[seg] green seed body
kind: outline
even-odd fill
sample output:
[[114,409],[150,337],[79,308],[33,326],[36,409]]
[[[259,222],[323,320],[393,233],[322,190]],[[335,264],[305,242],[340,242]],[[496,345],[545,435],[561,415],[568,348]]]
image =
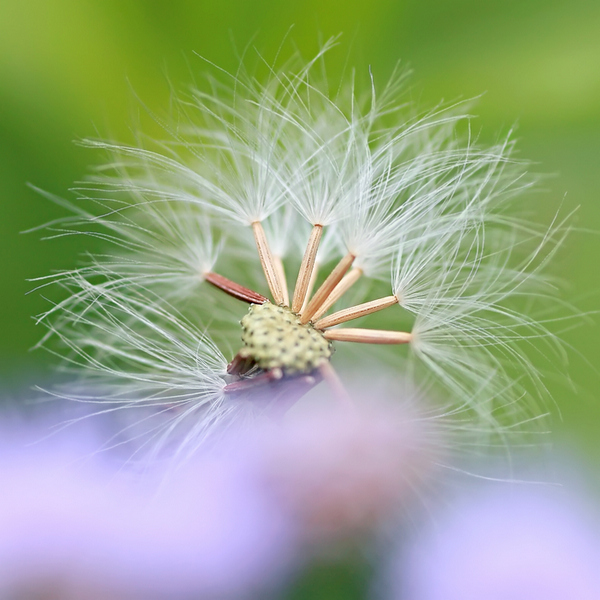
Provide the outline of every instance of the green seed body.
[[265,370],[279,368],[289,375],[312,372],[325,360],[329,360],[333,352],[332,344],[325,339],[322,333],[309,324],[302,324],[298,316],[285,306],[277,306],[265,301],[262,305],[254,304],[250,306],[248,313],[241,321],[242,329],[243,352],[254,360],[259,367]]

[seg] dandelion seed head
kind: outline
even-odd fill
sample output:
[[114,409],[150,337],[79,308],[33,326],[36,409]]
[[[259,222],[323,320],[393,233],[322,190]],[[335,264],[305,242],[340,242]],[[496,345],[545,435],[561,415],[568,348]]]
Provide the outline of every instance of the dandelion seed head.
[[251,305],[248,314],[241,320],[243,351],[245,356],[253,358],[257,365],[264,370],[281,368],[288,374],[311,373],[325,360],[330,359],[332,352],[332,344],[325,339],[322,333],[309,324],[303,325],[299,319],[289,308],[276,306],[267,302],[261,305]]
[[[53,235],[85,234],[102,239],[111,249],[79,268],[41,279],[39,286],[55,283],[66,294],[39,319],[50,328],[41,345],[57,342],[69,365],[84,374],[79,389],[96,391],[74,396],[83,402],[105,402],[106,410],[132,409],[150,423],[149,435],[159,447],[176,438],[183,453],[193,452],[219,421],[260,412],[263,402],[246,412],[255,397],[272,396],[273,404],[290,405],[323,379],[342,399],[347,396],[334,371],[333,347],[351,343],[404,346],[392,355],[397,370],[421,384],[438,386],[444,402],[453,400],[455,414],[473,414],[479,429],[502,429],[506,414],[513,412],[513,423],[529,419],[528,411],[547,391],[532,354],[542,352],[533,340],[543,339],[554,354],[563,352],[546,318],[540,323],[529,309],[555,294],[544,271],[568,231],[568,218],[540,228],[520,212],[522,194],[536,183],[526,164],[515,159],[511,135],[488,148],[472,134],[466,102],[419,111],[404,93],[406,72],[397,71],[383,88],[371,80],[365,95],[354,78],[334,87],[321,67],[333,41],[308,62],[297,55],[282,64],[269,65],[266,78],[254,77],[243,65],[235,75],[219,71],[206,88],[192,90],[178,100],[177,127],[161,121],[167,140],[142,140],[138,146],[90,140],[85,145],[109,154],[110,162],[77,190],[79,199],[70,205],[74,215],[50,226]],[[385,329],[347,327],[345,323],[379,312]],[[300,266],[293,290],[288,275]],[[252,304],[247,315],[239,300]]]

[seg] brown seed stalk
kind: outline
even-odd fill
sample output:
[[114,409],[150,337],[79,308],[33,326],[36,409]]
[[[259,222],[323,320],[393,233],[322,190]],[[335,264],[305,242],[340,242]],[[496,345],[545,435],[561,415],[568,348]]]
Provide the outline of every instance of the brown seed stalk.
[[346,274],[340,282],[334,289],[327,299],[315,313],[313,316],[313,320],[317,320],[329,310],[345,293],[351,287],[356,283],[363,273],[362,269],[358,267],[355,267]]
[[356,319],[363,316],[376,312],[398,303],[397,297],[393,295],[344,309],[321,319],[315,322],[315,328],[323,330],[341,323]]
[[254,291],[228,279],[223,276],[213,272],[205,272],[203,275],[204,279],[209,283],[237,299],[254,304],[262,304],[269,299]]
[[323,226],[318,224],[313,226],[311,233],[302,261],[295,286],[292,307],[292,311],[298,314],[301,310],[306,296],[310,281],[314,268],[317,253],[323,230]]
[[281,284],[273,258],[268,243],[264,230],[260,222],[254,221],[252,226],[259,257],[264,273],[275,304],[280,305],[284,303],[284,298]]
[[305,311],[308,304],[310,300],[310,297],[314,289],[315,284],[318,276],[320,267],[318,263],[315,263],[311,276],[304,300],[303,305],[299,314]]
[[263,386],[282,379],[283,373],[281,369],[276,368],[271,370],[270,370],[251,378],[243,379],[227,384],[223,389],[225,394],[243,391],[258,387]]
[[227,366],[226,370],[229,375],[243,375],[255,364],[253,358],[241,349],[235,356],[232,360]]
[[399,344],[410,343],[412,340],[412,334],[408,332],[404,332],[381,330],[376,330],[357,328],[343,328],[339,329],[331,329],[324,332],[324,337],[329,340],[336,341],[344,341],[361,343],[380,344]]
[[345,257],[343,257],[317,291],[310,301],[305,310],[300,316],[302,324],[309,322],[316,312],[326,300],[333,290],[341,280],[356,257],[349,252]]
[[279,280],[282,287],[283,300],[283,304],[289,307],[289,295],[286,277],[285,270],[281,257],[274,255],[274,260],[277,276]]

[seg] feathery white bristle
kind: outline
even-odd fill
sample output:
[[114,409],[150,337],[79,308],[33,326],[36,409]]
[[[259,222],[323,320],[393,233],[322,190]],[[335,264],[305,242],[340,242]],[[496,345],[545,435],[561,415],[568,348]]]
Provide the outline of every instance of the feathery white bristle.
[[438,237],[435,226],[424,232],[422,239],[409,241],[400,250],[396,260],[393,286],[400,305],[415,315],[413,348],[417,356],[453,395],[464,400],[489,427],[498,426],[492,415],[497,407],[504,406],[524,417],[535,401],[530,392],[536,388],[541,396],[545,395],[545,385],[532,357],[533,352],[544,356],[545,351],[531,342],[535,339],[542,340],[548,353],[561,355],[563,351],[557,339],[547,327],[548,323],[538,320],[530,313],[535,305],[544,303],[553,296],[555,291],[541,271],[564,237],[566,230],[564,222],[554,226],[546,233],[529,232],[529,239],[525,238],[518,221],[503,220],[501,229],[493,219],[478,221],[455,216]]
[[[226,359],[205,332],[180,316],[169,306],[160,306],[152,295],[132,286],[122,291],[103,285],[92,285],[81,277],[73,277],[68,283],[75,301],[63,307],[58,318],[50,324],[45,344],[53,337],[57,340],[70,371],[77,373],[79,378],[60,392],[63,396],[81,402],[99,406],[100,414],[132,409],[131,431],[145,430],[144,444],[154,445],[165,433],[186,430],[187,437],[194,432],[200,439],[220,413],[227,412],[223,393]],[[187,431],[191,421],[194,425]]]
[[[76,270],[36,279],[41,285],[54,281],[73,278],[77,272],[89,280],[112,278],[120,288],[130,284],[149,286],[156,290],[160,289],[165,298],[187,296],[198,291],[198,286],[203,280],[203,273],[212,270],[223,250],[223,235],[207,215],[195,206],[169,202],[152,202],[138,196],[130,203],[106,196],[100,200],[80,195],[77,207],[78,217],[66,219],[48,226],[51,238],[72,235],[83,235],[102,240],[113,247],[104,254],[96,256],[91,264]],[[83,203],[92,204],[95,214],[83,209]],[[236,243],[228,242],[228,249]]]

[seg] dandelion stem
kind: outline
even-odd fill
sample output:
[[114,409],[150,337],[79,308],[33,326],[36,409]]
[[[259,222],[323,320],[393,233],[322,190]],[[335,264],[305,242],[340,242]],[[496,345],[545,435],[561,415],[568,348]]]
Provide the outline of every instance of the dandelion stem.
[[355,328],[344,328],[340,329],[332,329],[324,332],[324,337],[329,340],[336,341],[344,341],[361,343],[380,344],[397,344],[410,343],[412,340],[412,334],[408,332],[404,332]]
[[301,316],[301,322],[306,323],[310,321],[313,316],[326,299],[341,280],[356,257],[350,253],[343,257],[320,287],[312,298],[307,307],[305,312]]
[[285,270],[281,257],[274,255],[274,260],[276,271],[278,278],[282,287],[283,300],[283,304],[289,307],[289,295],[286,277]]
[[319,371],[336,398],[343,407],[347,409],[355,410],[354,404],[337,373],[329,361],[323,361],[319,367]]
[[252,226],[259,257],[265,276],[275,304],[280,305],[284,303],[284,299],[282,290],[282,286],[278,276],[277,270],[268,243],[264,230],[260,222],[254,221]]
[[349,271],[334,289],[326,300],[313,316],[313,320],[319,319],[323,315],[344,295],[346,291],[356,283],[363,273],[362,269],[356,267]]
[[318,224],[313,226],[311,233],[302,261],[295,286],[292,307],[292,312],[299,313],[302,309],[314,268],[317,253],[323,230],[323,226]]
[[300,376],[282,380],[279,384],[280,388],[279,392],[275,396],[271,411],[271,416],[277,420],[281,420],[290,408],[321,381],[322,377],[318,371],[313,374]]
[[318,320],[315,324],[315,328],[323,330],[338,324],[352,320],[384,309],[398,303],[397,297],[393,295],[358,305],[336,312],[331,315]]
[[267,298],[256,292],[222,276],[213,272],[205,272],[203,275],[204,279],[209,283],[237,299],[254,304],[262,304],[268,300]]

